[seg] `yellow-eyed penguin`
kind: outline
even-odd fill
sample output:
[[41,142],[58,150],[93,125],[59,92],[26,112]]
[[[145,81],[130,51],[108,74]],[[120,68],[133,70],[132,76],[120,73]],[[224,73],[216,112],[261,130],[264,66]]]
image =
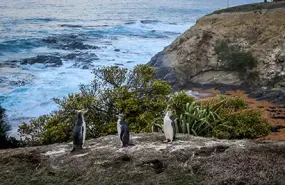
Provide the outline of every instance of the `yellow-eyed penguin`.
[[77,115],[77,121],[74,128],[73,137],[73,147],[72,152],[76,150],[77,149],[83,149],[84,141],[85,143],[86,131],[86,124],[84,120],[84,114],[89,111],[87,110],[78,110],[80,111],[76,111]]
[[169,110],[167,110],[165,115],[164,118],[163,129],[165,136],[166,140],[163,141],[166,142],[172,143],[175,138],[176,132],[176,128],[174,124],[174,122],[171,118],[172,116],[172,112]]
[[129,145],[129,142],[130,136],[128,127],[124,119],[124,115],[122,114],[117,115],[118,118],[117,125],[118,136],[120,140],[122,143],[122,147],[125,147]]

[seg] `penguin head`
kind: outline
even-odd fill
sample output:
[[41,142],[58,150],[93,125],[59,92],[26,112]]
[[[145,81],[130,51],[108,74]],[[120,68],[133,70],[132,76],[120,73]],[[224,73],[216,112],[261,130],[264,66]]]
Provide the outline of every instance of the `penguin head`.
[[88,111],[88,109],[83,109],[82,110],[78,110],[74,111],[78,114],[76,115],[83,115],[87,113]]
[[174,113],[170,110],[166,110],[166,114],[169,116],[172,116],[173,114]]
[[124,119],[125,115],[121,113],[121,114],[116,115],[116,117],[120,119]]
[[165,111],[164,112],[164,113],[169,115],[170,116],[173,114],[171,109],[170,106],[171,105],[168,105]]

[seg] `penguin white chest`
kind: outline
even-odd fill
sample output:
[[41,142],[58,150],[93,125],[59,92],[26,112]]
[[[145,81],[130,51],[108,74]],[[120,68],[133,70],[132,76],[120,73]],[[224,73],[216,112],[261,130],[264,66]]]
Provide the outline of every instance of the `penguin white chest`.
[[82,123],[83,130],[83,134],[82,132],[83,136],[83,140],[82,138],[83,141],[82,142],[84,146],[86,135],[86,124],[84,120],[83,121],[83,125]]
[[172,126],[172,121],[168,115],[167,113],[164,118],[163,130],[165,135],[166,139],[168,139],[172,141],[173,141],[174,131],[173,127]]
[[117,127],[118,137],[120,138],[121,129],[120,120],[119,118],[117,122]]

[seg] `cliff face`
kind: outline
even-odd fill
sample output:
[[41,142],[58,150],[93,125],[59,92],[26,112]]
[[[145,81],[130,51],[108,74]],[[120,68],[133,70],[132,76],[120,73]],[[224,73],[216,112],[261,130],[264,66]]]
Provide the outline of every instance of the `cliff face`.
[[237,72],[228,70],[219,62],[214,48],[218,40],[225,40],[234,44],[246,51],[251,53],[257,60],[257,65],[255,69],[259,72],[259,84],[263,86],[276,85],[276,79],[278,87],[283,87],[285,84],[280,81],[285,74],[284,68],[285,64],[285,2],[271,3],[251,5],[244,6],[218,11],[210,15],[200,18],[196,24],[179,37],[169,46],[152,58],[149,64],[156,67],[158,77],[167,80],[175,86],[183,86],[189,83],[210,84],[241,85],[246,79],[242,78]]
[[120,144],[117,136],[108,136],[87,141],[85,150],[73,153],[69,153],[72,148],[71,143],[65,144],[56,144],[47,146],[13,149],[15,150],[0,150],[0,185],[35,185],[46,184],[55,185],[59,184],[64,185],[130,185],[134,184],[143,185],[148,185],[161,184],[166,185],[201,184],[210,185],[227,184],[284,184],[285,162],[284,154],[285,146],[284,142],[267,143],[263,143],[245,140],[220,140],[209,138],[203,138],[177,134],[177,140],[172,144],[161,143],[164,138],[163,134],[155,133],[143,134],[132,135],[132,142],[136,145],[125,148],[121,148]]

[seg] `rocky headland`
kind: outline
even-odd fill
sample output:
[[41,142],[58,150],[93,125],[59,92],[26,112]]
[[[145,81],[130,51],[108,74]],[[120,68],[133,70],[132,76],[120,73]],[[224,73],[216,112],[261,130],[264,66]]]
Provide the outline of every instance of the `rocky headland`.
[[[278,103],[285,103],[284,93],[285,91],[284,77],[285,53],[284,47],[285,29],[285,2],[274,2],[272,3],[261,3],[235,7],[214,12],[199,19],[196,24],[179,37],[170,45],[153,57],[149,63],[156,68],[158,78],[166,80],[172,84],[175,88],[189,88],[193,87],[210,88],[214,87],[223,91],[235,89],[242,89],[251,92],[251,96],[256,98],[265,99]],[[244,53],[250,53],[256,61],[256,65],[246,73],[246,69],[241,72],[230,68],[223,63],[218,56],[217,51],[217,45],[219,41],[223,41],[237,48]],[[242,56],[236,55],[236,58]]]

